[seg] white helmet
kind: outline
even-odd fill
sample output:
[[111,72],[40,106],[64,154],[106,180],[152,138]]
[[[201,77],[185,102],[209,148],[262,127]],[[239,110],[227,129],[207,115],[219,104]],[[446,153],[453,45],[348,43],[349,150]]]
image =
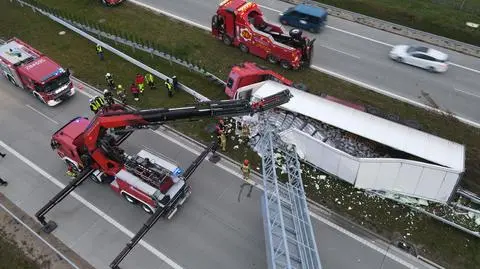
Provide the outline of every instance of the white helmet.
[[108,89],[104,89],[103,93],[105,94],[109,92],[109,90]]
[[112,75],[110,73],[106,73],[106,77],[110,77]]

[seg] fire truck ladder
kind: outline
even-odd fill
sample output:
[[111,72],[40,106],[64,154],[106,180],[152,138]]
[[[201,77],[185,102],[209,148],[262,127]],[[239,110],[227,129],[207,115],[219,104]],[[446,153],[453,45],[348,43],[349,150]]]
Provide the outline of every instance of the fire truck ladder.
[[[160,210],[158,210],[144,223],[142,227],[132,239],[128,242],[124,248],[111,263],[110,266],[112,269],[116,269],[120,268],[119,265],[122,261],[129,253],[156,223],[159,219],[166,215],[171,205],[168,205]],[[187,181],[208,155],[210,152],[215,153],[218,146],[216,141],[210,144],[191,164],[185,171],[181,177],[186,181]]]
[[[304,190],[301,177],[301,170],[299,161],[293,148],[288,149],[283,145],[277,145],[275,136],[273,130],[268,130],[259,142],[262,157],[264,192],[262,199],[262,205],[267,253],[267,261],[269,269],[294,269],[321,269],[321,264],[310,219]],[[276,174],[277,168],[274,150],[274,146],[282,152],[286,159],[286,171],[288,174],[288,181],[284,183],[279,181]]]

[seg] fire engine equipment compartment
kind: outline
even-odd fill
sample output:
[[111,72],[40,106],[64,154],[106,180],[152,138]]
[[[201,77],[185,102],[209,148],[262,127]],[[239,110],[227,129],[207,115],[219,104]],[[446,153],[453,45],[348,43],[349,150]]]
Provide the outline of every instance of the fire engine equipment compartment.
[[298,69],[302,67],[309,67],[313,56],[313,44],[315,39],[311,40],[304,35],[301,29],[292,29],[287,35],[280,25],[276,25],[268,22],[264,19],[263,14],[256,3],[250,2],[243,0],[228,0],[221,3],[216,13],[212,18],[212,35],[216,38],[223,41],[225,45],[239,47],[242,52],[249,53],[260,57],[268,61],[273,64],[279,63],[284,69]]
[[0,69],[5,77],[15,86],[28,90],[37,98],[49,106],[55,106],[74,95],[75,91],[72,81],[70,79],[70,73],[68,69],[66,70],[42,53],[17,38],[13,38],[0,46]]

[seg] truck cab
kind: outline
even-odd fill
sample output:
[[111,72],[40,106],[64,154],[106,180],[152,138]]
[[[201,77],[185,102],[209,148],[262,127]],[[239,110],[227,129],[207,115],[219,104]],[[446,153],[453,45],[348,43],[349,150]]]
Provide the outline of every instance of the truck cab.
[[286,78],[275,72],[264,67],[258,65],[252,62],[247,62],[233,66],[228,77],[226,85],[225,92],[231,99],[238,99],[249,98],[248,94],[244,93],[240,94],[237,90],[245,86],[250,85],[267,80],[272,80],[283,84],[289,86],[291,86],[305,90],[307,88],[302,84],[294,83]]
[[74,95],[75,91],[72,81],[70,79],[70,71],[64,69],[52,60],[27,44],[17,38],[13,38],[0,46],[0,69],[5,77],[15,86],[28,90],[37,98],[49,106],[55,106]]
[[279,26],[265,20],[262,12],[256,3],[250,2],[243,0],[228,0],[221,3],[216,13],[212,18],[212,35],[216,38],[223,41],[225,45],[238,47],[243,53],[250,53],[265,59],[273,64],[279,63],[284,69],[298,69],[302,67],[309,67],[313,56],[313,42],[316,40],[311,40],[304,36],[302,31],[298,29],[292,29],[288,34]]

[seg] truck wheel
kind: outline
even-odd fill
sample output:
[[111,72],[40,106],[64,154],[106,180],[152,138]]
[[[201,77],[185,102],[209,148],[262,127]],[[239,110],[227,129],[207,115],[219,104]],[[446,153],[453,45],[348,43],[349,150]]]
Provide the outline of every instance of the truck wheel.
[[278,61],[276,57],[271,54],[270,53],[267,57],[267,61],[271,63],[272,64],[276,64]]
[[228,46],[230,46],[232,43],[232,39],[226,35],[223,35],[223,43]]
[[285,60],[281,60],[283,61],[280,61],[280,66],[285,69],[288,70],[292,68],[292,65],[290,64],[291,63]]
[[122,195],[127,201],[128,202],[132,204],[136,204],[137,201],[128,194],[126,193],[122,193]]
[[7,77],[10,82],[15,86],[18,87],[18,85],[14,79],[9,75]]
[[240,50],[244,53],[248,53],[249,51],[248,47],[244,44],[242,42],[239,46]]
[[153,210],[148,206],[144,204],[142,204],[142,209],[149,214],[153,214]]

